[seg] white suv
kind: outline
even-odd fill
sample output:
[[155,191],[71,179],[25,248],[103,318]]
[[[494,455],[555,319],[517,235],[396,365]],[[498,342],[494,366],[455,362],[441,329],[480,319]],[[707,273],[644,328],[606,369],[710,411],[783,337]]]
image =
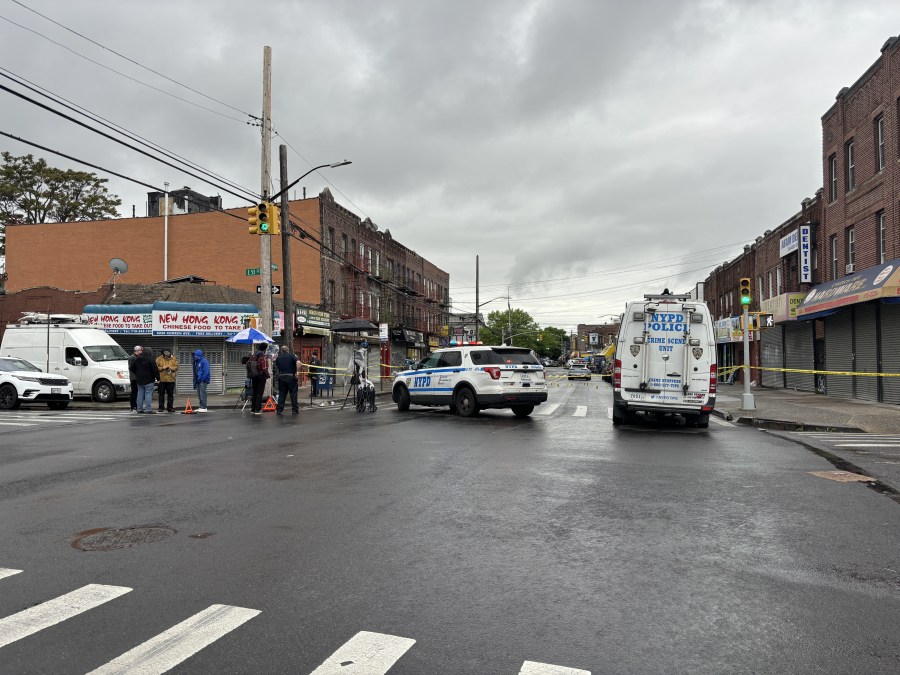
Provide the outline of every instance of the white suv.
[[431,406],[448,406],[461,416],[470,417],[487,408],[511,408],[516,417],[525,417],[531,414],[535,406],[547,400],[548,393],[542,364],[530,349],[504,346],[487,346],[478,344],[455,346],[439,349],[411,369],[398,373],[393,383],[392,398],[400,411],[407,411],[411,404]]
[[67,377],[46,374],[33,364],[23,359],[15,357],[0,357],[0,410],[15,410],[24,402],[45,402],[52,409],[65,409],[73,397],[72,385]]

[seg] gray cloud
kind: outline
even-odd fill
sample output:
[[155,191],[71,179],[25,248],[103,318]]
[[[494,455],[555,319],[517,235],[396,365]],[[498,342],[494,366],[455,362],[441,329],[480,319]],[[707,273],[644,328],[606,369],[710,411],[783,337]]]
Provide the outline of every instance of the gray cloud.
[[[617,311],[627,297],[669,285],[686,289],[717,264],[741,251],[740,243],[787,219],[821,184],[819,119],[841,87],[852,83],[878,56],[883,41],[900,28],[900,5],[884,0],[856,7],[839,2],[688,0],[624,2],[578,0],[404,1],[157,2],[152,5],[101,1],[23,0],[26,5],[148,66],[249,113],[260,109],[262,45],[273,46],[273,118],[277,131],[313,165],[350,157],[354,165],[322,174],[336,185],[336,198],[450,273],[454,300],[464,310],[473,306],[475,255],[481,258],[482,299],[506,292],[541,323],[568,326]],[[179,88],[7,1],[0,13],[110,67],[238,120],[207,112],[115,75],[3,20],[0,57],[4,66],[251,189],[259,189],[259,131],[238,112]],[[6,95],[2,129],[156,184],[187,185],[213,195],[220,190],[155,163]],[[112,178],[109,186],[123,197],[123,215],[144,213],[145,189]],[[302,183],[312,195],[328,184],[315,174]],[[291,173],[297,175],[311,166],[291,151]],[[31,151],[21,144],[4,140],[1,147],[18,155]],[[225,196],[226,206],[241,206],[240,200]]]

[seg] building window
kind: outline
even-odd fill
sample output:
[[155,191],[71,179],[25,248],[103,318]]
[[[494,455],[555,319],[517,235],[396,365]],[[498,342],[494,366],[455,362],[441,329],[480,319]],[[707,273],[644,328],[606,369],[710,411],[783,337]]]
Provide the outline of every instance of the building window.
[[764,276],[760,275],[757,280],[757,288],[760,295],[760,300],[764,300],[766,299],[764,283],[763,282],[763,277]]
[[852,139],[845,144],[845,167],[846,165],[845,176],[846,184],[845,189],[848,192],[854,189],[856,185],[855,180],[855,155],[854,142]]
[[334,252],[334,245],[335,231],[333,227],[329,227],[327,231],[327,236],[325,244],[327,253],[331,256]]
[[831,269],[831,278],[834,279],[838,278],[837,273],[838,256],[837,245],[837,236],[833,234],[830,238]]
[[782,294],[783,290],[782,275],[782,269],[780,263],[776,270],[776,295],[770,297],[775,297]]
[[348,251],[348,239],[346,234],[342,234],[341,245],[341,255],[342,259],[346,260]]
[[335,280],[329,280],[327,286],[326,294],[327,292],[326,302],[328,311],[334,311],[335,289]]
[[885,263],[887,258],[886,243],[886,223],[885,212],[882,210],[876,214],[879,259],[879,263]]
[[884,115],[880,114],[875,120],[875,133],[876,149],[876,171],[881,171],[885,166],[885,132]]
[[774,289],[774,285],[773,272],[770,270],[768,273],[768,297],[775,297]]
[[829,201],[833,202],[837,199],[838,193],[838,171],[836,154],[832,154],[829,159],[830,181],[830,188]]
[[846,262],[848,269],[852,266],[855,266],[855,227],[850,226],[846,232]]

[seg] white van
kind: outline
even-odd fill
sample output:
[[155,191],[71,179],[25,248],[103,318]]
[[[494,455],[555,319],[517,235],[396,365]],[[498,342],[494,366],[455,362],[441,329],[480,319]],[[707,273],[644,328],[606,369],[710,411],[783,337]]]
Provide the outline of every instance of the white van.
[[0,348],[0,355],[25,359],[50,374],[64,375],[72,384],[75,396],[89,396],[100,402],[113,402],[119,396],[127,396],[130,392],[130,379],[126,351],[104,331],[79,323],[51,323],[9,324],[5,330]]
[[704,301],[692,300],[689,295],[664,294],[660,295],[644,295],[644,301],[629,301],[621,320],[613,372],[614,403],[613,408],[613,424],[618,425],[634,420],[637,413],[660,415],[681,414],[687,423],[702,428],[709,427],[709,415],[715,406],[717,366],[714,325],[709,311]]

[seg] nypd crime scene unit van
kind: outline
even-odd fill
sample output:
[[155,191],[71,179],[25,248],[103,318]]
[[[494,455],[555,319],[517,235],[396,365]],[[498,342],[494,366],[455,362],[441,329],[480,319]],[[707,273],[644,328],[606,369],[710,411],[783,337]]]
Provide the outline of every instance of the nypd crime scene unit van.
[[660,295],[645,295],[643,301],[629,302],[623,315],[617,344],[613,378],[614,401],[613,410],[613,425],[635,421],[638,413],[660,415],[680,414],[687,423],[702,428],[708,428],[710,414],[715,404],[717,370],[714,326],[707,306],[703,301],[692,300],[689,295],[664,294]]
[[487,408],[497,409],[510,408],[517,417],[527,417],[537,405],[547,400],[548,393],[543,366],[531,349],[506,346],[487,346],[480,343],[467,343],[437,350],[410,369],[397,373],[392,388],[392,399],[397,405],[399,411],[408,411],[410,404],[430,406],[448,406],[460,416],[470,417]]

